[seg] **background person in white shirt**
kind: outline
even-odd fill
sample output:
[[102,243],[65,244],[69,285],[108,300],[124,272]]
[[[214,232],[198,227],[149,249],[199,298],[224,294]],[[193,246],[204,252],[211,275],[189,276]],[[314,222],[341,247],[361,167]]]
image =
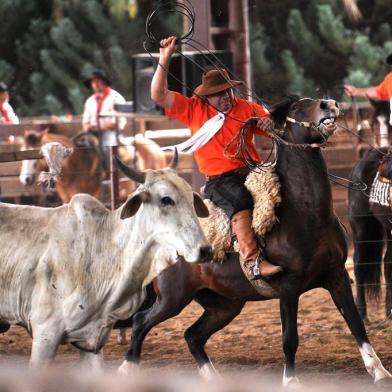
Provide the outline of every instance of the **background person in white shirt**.
[[115,105],[125,103],[124,97],[119,93],[110,87],[110,82],[104,71],[100,70],[95,70],[88,79],[84,80],[84,84],[94,92],[85,102],[82,122],[84,131],[88,132],[92,132],[98,137],[99,141],[100,149],[103,154],[105,169],[109,169],[109,150],[108,146],[113,146],[118,144],[118,133],[122,132],[126,124],[126,117],[121,117],[116,119],[116,117],[100,117],[100,114],[110,113],[115,110]]
[[19,120],[10,104],[9,103],[9,97],[8,88],[6,84],[2,82],[0,82],[0,124],[19,124]]

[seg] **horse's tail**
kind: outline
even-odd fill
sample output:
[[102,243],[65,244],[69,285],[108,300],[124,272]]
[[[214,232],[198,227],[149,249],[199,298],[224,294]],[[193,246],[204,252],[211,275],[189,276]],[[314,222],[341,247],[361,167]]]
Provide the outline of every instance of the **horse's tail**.
[[363,289],[369,299],[375,301],[379,301],[381,290],[381,278],[384,238],[384,230],[380,222],[372,216],[360,217],[359,221],[353,225],[354,252],[354,268],[357,286],[359,290],[363,285]]

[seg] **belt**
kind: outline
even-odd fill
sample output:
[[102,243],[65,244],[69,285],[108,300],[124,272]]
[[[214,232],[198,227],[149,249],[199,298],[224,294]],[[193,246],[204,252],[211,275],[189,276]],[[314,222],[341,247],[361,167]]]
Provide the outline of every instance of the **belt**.
[[249,174],[250,170],[246,167],[247,168],[240,168],[225,172],[218,175],[212,175],[210,176],[206,175],[206,180],[209,181],[213,180],[219,177],[226,175],[226,174],[235,173],[246,175]]

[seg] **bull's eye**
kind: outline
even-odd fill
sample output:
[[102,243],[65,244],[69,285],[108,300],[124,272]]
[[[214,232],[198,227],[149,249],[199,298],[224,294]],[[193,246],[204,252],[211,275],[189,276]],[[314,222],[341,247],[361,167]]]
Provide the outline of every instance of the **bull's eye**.
[[161,202],[164,206],[173,205],[175,204],[173,200],[174,199],[170,199],[172,198],[166,196],[166,197],[161,198]]

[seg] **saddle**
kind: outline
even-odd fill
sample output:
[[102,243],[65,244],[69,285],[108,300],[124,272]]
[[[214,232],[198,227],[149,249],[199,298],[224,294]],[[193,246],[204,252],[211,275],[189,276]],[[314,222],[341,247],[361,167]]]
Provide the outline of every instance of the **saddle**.
[[[251,172],[245,181],[245,185],[252,195],[254,202],[252,225],[260,242],[264,241],[264,237],[267,232],[271,230],[277,220],[275,213],[275,207],[281,202],[280,189],[280,185],[278,177],[272,170],[266,172],[260,173]],[[202,227],[208,241],[212,245],[214,253],[213,261],[218,262],[223,262],[227,253],[232,252],[239,252],[239,246],[231,230],[231,223],[225,212],[208,199],[203,200],[208,207],[210,214],[208,218],[199,218]],[[267,298],[278,298],[276,290],[271,287],[267,280],[262,279],[254,280],[248,279],[257,292]],[[239,263],[246,277],[250,276],[244,269],[243,263]]]
[[[277,175],[272,170],[261,173],[251,172],[246,179],[245,185],[252,195],[254,202],[252,225],[257,235],[262,238],[274,225],[277,220],[275,213],[275,208],[281,201],[279,180]],[[224,211],[208,199],[204,199],[205,203],[209,209],[210,215],[206,218],[198,218],[208,241],[212,245],[214,252],[214,261],[223,262],[226,253],[232,251],[239,251],[238,245],[232,234],[230,221]]]
[[381,160],[379,164],[377,173],[373,181],[371,188],[369,201],[372,203],[376,203],[386,207],[391,207],[391,194],[392,172],[392,154],[389,152],[387,156],[384,156]]

